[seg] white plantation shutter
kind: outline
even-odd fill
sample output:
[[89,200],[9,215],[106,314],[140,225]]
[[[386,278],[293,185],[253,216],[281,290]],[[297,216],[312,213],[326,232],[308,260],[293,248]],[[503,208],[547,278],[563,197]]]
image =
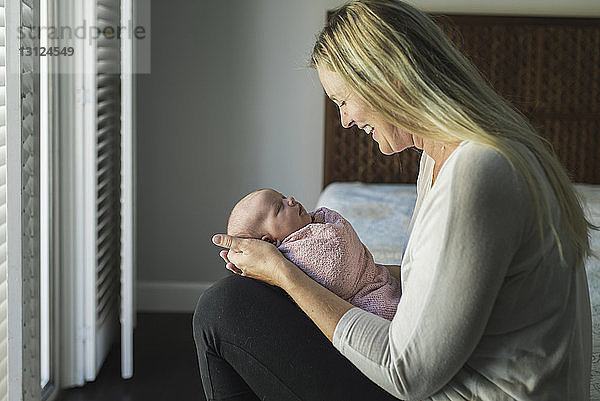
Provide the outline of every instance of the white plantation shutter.
[[[40,231],[39,221],[40,217],[40,198],[39,117],[39,58],[33,52],[31,56],[21,55],[21,101],[22,183],[22,283],[23,355],[23,399],[39,399],[41,390],[40,385],[40,375],[39,307]],[[29,47],[39,47],[39,37],[33,34],[35,27],[39,26],[39,0],[21,0],[21,24],[24,35],[20,46]]]
[[5,31],[5,99],[4,106],[5,114],[3,136],[6,181],[4,185],[6,200],[5,215],[6,219],[4,244],[7,282],[8,359],[6,376],[8,381],[8,400],[40,400],[39,323],[40,213],[39,114],[39,58],[33,53],[29,56],[19,53],[19,47],[39,47],[39,40],[34,33],[39,25],[39,0],[4,0]]
[[[134,234],[133,229],[135,225],[134,214],[134,184],[133,180],[134,170],[134,132],[133,123],[134,107],[133,84],[133,40],[126,37],[121,41],[121,239],[121,311],[120,315],[121,327],[121,374],[123,378],[131,378],[133,374],[133,328],[135,315],[133,301]],[[121,26],[127,26],[133,22],[133,0],[121,0]]]
[[8,360],[7,355],[8,350],[7,341],[8,336],[7,327],[7,251],[6,224],[7,220],[6,211],[6,61],[6,38],[5,7],[4,0],[0,0],[0,401],[4,401],[8,400],[7,375],[7,364]]
[[[61,292],[70,302],[63,303],[62,312],[64,325],[61,340],[61,366],[62,384],[66,386],[80,386],[95,379],[110,349],[119,334],[119,305],[121,286],[122,241],[132,241],[132,236],[122,239],[122,174],[133,174],[122,169],[121,125],[121,42],[114,31],[121,25],[121,0],[61,0],[56,3],[58,19],[63,25],[95,27],[101,30],[102,34],[83,40],[76,39],[61,46],[75,46],[75,54],[71,58],[63,57],[58,60],[60,70],[70,72],[59,77],[57,92],[62,93],[58,132],[64,153],[61,158],[59,179],[62,194],[60,219],[61,243]],[[124,232],[131,229],[131,225],[125,225]],[[125,314],[133,314],[131,306]],[[129,242],[126,249],[131,249],[133,245]],[[127,369],[124,375],[128,375],[132,369]]]
[[[118,39],[105,39],[102,35],[98,41],[97,54],[97,84],[96,88],[97,102],[97,236],[97,319],[99,327],[118,308],[120,253],[120,108],[120,48]],[[118,26],[120,22],[120,8],[118,0],[99,0],[97,16],[98,26]]]
[[120,110],[121,106],[120,93],[120,42],[116,37],[115,29],[120,25],[120,0],[97,0],[93,9],[88,16],[94,19],[97,27],[105,32],[88,49],[88,66],[86,82],[89,89],[89,102],[86,106],[86,134],[94,139],[89,148],[91,153],[85,163],[91,166],[86,179],[91,181],[85,184],[86,189],[94,193],[87,197],[90,224],[84,226],[84,230],[90,230],[85,235],[89,241],[91,255],[86,263],[91,263],[88,269],[86,288],[88,288],[86,318],[88,330],[85,347],[86,351],[85,376],[86,380],[94,380],[118,334],[120,281],[120,256],[121,252],[120,229],[121,220],[120,197],[121,172],[120,159]]

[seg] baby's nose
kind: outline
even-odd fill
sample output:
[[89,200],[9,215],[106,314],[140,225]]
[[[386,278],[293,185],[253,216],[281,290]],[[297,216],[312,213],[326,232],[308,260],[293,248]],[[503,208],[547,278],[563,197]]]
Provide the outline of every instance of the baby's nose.
[[296,202],[294,198],[293,197],[289,197],[288,200],[288,205],[290,206],[294,206]]

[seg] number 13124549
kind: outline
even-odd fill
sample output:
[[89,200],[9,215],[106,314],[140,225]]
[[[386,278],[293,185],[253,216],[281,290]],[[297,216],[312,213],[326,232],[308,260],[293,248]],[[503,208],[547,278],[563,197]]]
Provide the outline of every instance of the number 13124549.
[[74,48],[72,47],[19,47],[20,56],[72,56],[74,53]]

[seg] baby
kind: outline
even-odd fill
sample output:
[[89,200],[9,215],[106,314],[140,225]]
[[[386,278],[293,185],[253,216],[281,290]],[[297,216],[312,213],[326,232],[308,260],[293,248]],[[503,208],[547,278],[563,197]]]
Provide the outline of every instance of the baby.
[[261,189],[246,196],[235,205],[228,219],[227,233],[234,236],[260,239],[274,244],[286,257],[297,265],[308,275],[316,281],[352,304],[389,320],[393,319],[401,294],[400,284],[383,265],[375,264],[371,253],[359,239],[351,225],[338,212],[325,208],[320,208],[312,212],[307,212],[302,205],[292,197],[286,197],[272,189]]

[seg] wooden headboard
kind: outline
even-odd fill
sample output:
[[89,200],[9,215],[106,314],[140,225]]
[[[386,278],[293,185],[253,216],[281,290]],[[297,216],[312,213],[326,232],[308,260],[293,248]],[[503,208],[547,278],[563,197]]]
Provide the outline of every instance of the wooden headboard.
[[[600,18],[501,17],[497,16],[433,15],[433,17],[459,49],[470,58],[495,89],[522,111],[532,122],[540,134],[549,140],[554,150],[574,181],[600,185]],[[416,149],[409,149],[396,155],[386,156],[380,153],[377,143],[356,128],[344,129],[340,126],[339,112],[335,104],[326,97],[324,186],[335,181],[360,181],[370,183],[415,183],[420,155]]]

